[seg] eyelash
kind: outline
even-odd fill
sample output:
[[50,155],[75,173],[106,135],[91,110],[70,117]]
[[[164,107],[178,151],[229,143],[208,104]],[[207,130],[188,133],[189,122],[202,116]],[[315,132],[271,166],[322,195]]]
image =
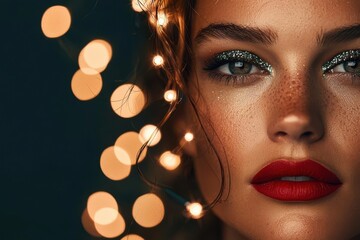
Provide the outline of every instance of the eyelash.
[[[269,75],[272,73],[272,66],[251,52],[239,50],[233,50],[231,51],[226,51],[219,54],[207,61],[203,70],[207,71],[210,78],[220,81],[224,81],[227,85],[229,83],[238,84],[244,84],[250,82],[252,82],[260,76]],[[322,67],[323,75],[325,76],[328,74],[349,74],[349,72],[334,72],[334,68],[343,66],[344,70],[345,69],[343,64],[351,62],[356,62],[356,64],[360,64],[360,49],[355,50],[348,50],[338,54],[329,61],[325,63]],[[226,65],[227,65],[229,69],[229,64],[234,63],[242,62],[244,64],[250,64],[261,71],[257,73],[249,73],[237,75],[229,74],[225,74],[219,71],[219,68]],[[355,80],[360,81],[360,72],[356,72],[354,73],[350,73]]]

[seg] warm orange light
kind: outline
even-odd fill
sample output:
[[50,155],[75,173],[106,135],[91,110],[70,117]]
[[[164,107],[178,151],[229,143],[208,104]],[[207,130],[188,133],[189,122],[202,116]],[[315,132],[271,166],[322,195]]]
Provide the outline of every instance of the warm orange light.
[[[120,161],[124,164],[128,164],[126,162],[122,162],[123,160],[123,152],[124,150],[127,154],[129,158],[132,165],[136,164],[136,158],[139,151],[143,144],[141,140],[141,138],[138,133],[129,131],[125,133],[118,137],[118,138],[115,143],[115,155],[119,161]],[[145,147],[139,158],[139,162],[140,162],[145,158],[147,151],[147,147]]]
[[166,169],[170,171],[174,170],[180,165],[181,161],[181,160],[180,156],[172,153],[173,152],[167,151],[160,156],[160,157],[159,161],[162,166]]
[[145,11],[147,10],[149,5],[151,2],[151,0],[132,0],[132,7],[134,11],[139,12]]
[[107,41],[99,39],[96,39],[87,44],[82,50],[79,55],[78,62],[81,70],[89,75],[99,73],[105,70],[112,57],[112,50],[111,46]]
[[165,12],[161,10],[162,11],[157,11],[157,17],[155,17],[155,12],[151,14],[150,13],[149,19],[150,23],[151,23],[160,27],[163,27],[167,25],[169,21],[167,16]]
[[58,5],[57,6],[53,6],[47,9],[44,13],[42,17],[41,24],[41,28],[45,36],[49,38],[55,38],[59,37],[63,35],[69,30],[71,23],[71,16],[69,11],[66,7]]
[[99,94],[101,90],[103,85],[101,74],[89,75],[86,74],[80,70],[78,70],[74,75],[71,82],[71,87],[72,91],[76,98],[83,101],[89,100],[94,98]]
[[101,236],[97,231],[95,227],[95,223],[94,222],[90,217],[86,208],[83,212],[81,219],[82,224],[87,233],[95,237],[99,237]]
[[158,55],[157,55],[153,57],[153,62],[154,66],[162,66],[164,64],[164,60],[162,56]]
[[145,239],[141,237],[138,235],[134,234],[131,234],[127,235],[120,239],[123,240],[143,240]]
[[153,227],[157,225],[162,221],[164,217],[165,211],[163,203],[160,198],[156,195],[151,193],[140,196],[137,200],[136,200],[133,206],[132,214],[135,220],[140,226],[148,228]]
[[184,139],[188,142],[191,142],[194,138],[194,137],[193,133],[189,132],[188,132],[184,135]]
[[104,150],[101,156],[100,161],[100,165],[101,169],[105,176],[112,180],[116,181],[117,180],[121,180],[129,176],[131,169],[131,162],[130,158],[127,153],[123,150],[121,149],[117,149],[118,155],[122,154],[121,155],[121,160],[119,160],[115,154],[115,149],[113,146]]
[[187,211],[188,209],[189,214],[192,218],[197,219],[201,218],[203,215],[203,208],[201,204],[196,202],[192,203],[188,203],[186,206]]
[[95,224],[106,225],[110,224],[115,221],[118,215],[118,211],[112,208],[106,207],[104,208],[102,208],[96,211],[94,215],[94,222]]
[[147,145],[150,146],[155,146],[161,139],[161,133],[159,129],[154,125],[148,124],[150,125],[145,125],[140,131],[139,133],[142,141],[144,143],[147,141],[149,141]]
[[177,94],[175,90],[167,90],[164,94],[164,99],[168,102],[172,102],[176,100],[177,98]]
[[115,113],[121,117],[126,118],[130,118],[135,116],[141,112],[145,105],[145,98],[144,94],[141,89],[137,86],[132,84],[123,84],[116,89],[113,93],[111,97],[111,106]]
[[98,224],[100,223],[95,223],[95,227],[99,234],[101,234],[103,237],[110,238],[118,237],[120,235],[124,232],[126,226],[123,218],[118,212],[116,219],[111,223],[106,225]]
[[87,209],[90,217],[94,222],[95,218],[95,215],[97,211],[103,208],[111,208],[117,211],[118,211],[118,205],[114,197],[110,194],[106,192],[101,191],[99,192],[94,193],[88,198],[87,205]]

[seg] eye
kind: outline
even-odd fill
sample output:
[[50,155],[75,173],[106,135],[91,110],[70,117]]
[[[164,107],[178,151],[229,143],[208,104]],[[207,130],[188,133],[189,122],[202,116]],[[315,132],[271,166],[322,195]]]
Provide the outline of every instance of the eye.
[[259,57],[251,52],[239,50],[232,50],[230,51],[226,51],[216,55],[205,62],[205,67],[203,68],[208,74],[210,78],[220,81],[225,80],[226,83],[231,82],[239,84],[243,84],[250,83],[254,82],[262,77],[262,76],[272,74],[272,69],[271,65],[264,61]]
[[324,73],[349,73],[353,75],[360,75],[360,51],[359,49],[357,50],[350,50],[340,53],[334,57],[329,61],[325,63],[322,67]]
[[226,64],[221,65],[218,69],[219,72],[229,75],[242,75],[258,73],[262,72],[258,67],[253,64],[243,61],[238,61],[236,62],[230,62]]
[[328,72],[332,73],[351,73],[356,75],[360,75],[360,59],[355,60],[347,61],[337,65]]

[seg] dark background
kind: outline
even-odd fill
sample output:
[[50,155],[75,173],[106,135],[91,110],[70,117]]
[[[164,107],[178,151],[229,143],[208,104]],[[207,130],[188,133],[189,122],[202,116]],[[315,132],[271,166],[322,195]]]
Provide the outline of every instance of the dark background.
[[[117,199],[122,199],[121,207],[124,215],[129,215],[132,203],[142,192],[146,192],[133,170],[129,178],[120,182],[112,182],[103,175],[99,166],[100,155],[105,148],[112,145],[118,136],[126,130],[136,130],[140,125],[135,121],[130,121],[119,118],[110,108],[110,96],[113,90],[122,83],[128,81],[138,60],[147,57],[148,30],[144,15],[134,13],[128,0],[26,1],[14,1],[6,0],[1,2],[1,60],[0,69],[1,76],[0,113],[1,125],[0,170],[1,189],[0,198],[0,239],[93,239],[84,230],[81,223],[81,215],[85,208],[88,196],[94,192],[102,190],[111,192]],[[73,97],[70,86],[71,78],[78,68],[77,57],[81,49],[94,38],[106,39],[113,46],[113,57],[106,71],[102,73],[103,81],[103,89],[98,97],[93,100],[82,102]],[[54,5],[63,5],[69,8],[72,15],[72,24],[68,33],[59,39],[48,39],[43,35],[40,25],[42,15],[46,9]],[[128,225],[127,231],[143,233],[148,236],[160,230],[144,230],[133,223]]]

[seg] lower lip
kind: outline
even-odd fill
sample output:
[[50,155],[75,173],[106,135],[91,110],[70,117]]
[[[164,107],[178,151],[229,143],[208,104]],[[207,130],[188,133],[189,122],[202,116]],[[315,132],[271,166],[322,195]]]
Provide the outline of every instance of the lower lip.
[[253,187],[259,192],[263,194],[268,197],[278,200],[285,201],[310,201],[319,199],[327,196],[336,191],[341,185],[339,184],[331,184],[318,181],[300,181],[302,182],[289,181],[276,180],[258,184],[253,184]]

